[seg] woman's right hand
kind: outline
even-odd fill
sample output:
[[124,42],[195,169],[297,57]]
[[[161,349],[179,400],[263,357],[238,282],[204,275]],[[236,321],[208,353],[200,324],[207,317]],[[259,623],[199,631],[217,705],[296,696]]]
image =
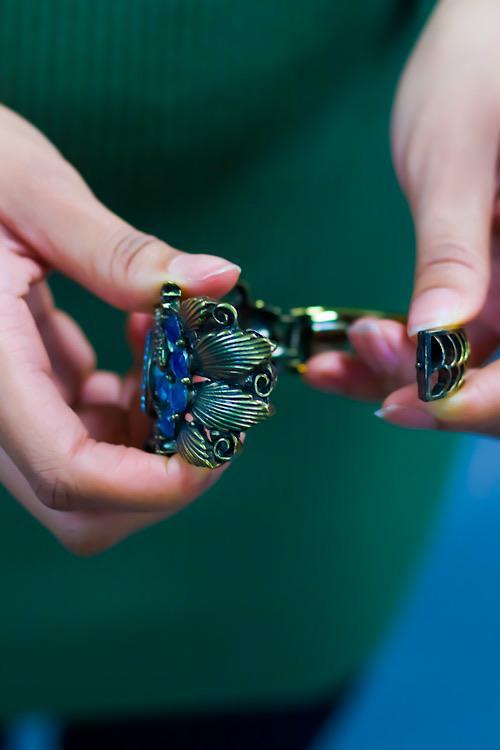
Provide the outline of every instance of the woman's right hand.
[[[90,554],[107,548],[135,530],[169,516],[200,495],[222,472],[191,467],[177,456],[169,459],[140,451],[145,428],[144,419],[130,405],[137,403],[138,371],[122,380],[117,374],[97,371],[92,347],[75,321],[55,307],[44,276],[52,267],[67,275],[113,306],[133,312],[151,312],[159,297],[160,286],[167,280],[178,283],[187,294],[225,295],[238,279],[239,268],[226,260],[208,255],[182,253],[155,238],[141,233],[102,205],[75,170],[37,129],[7,108],[0,107],[0,451],[0,479],[10,492],[67,547],[79,554]],[[132,316],[132,339],[144,328],[144,315]]]
[[[403,427],[477,433],[500,437],[500,361],[491,359],[500,345],[500,90],[496,77],[500,64],[500,5],[498,0],[440,0],[405,68],[398,90],[393,115],[392,142],[396,172],[409,201],[415,224],[417,251],[415,279],[407,329],[393,321],[362,320],[351,327],[350,336],[356,356],[343,352],[322,354],[310,361],[306,377],[310,384],[343,394],[383,400],[383,408],[375,413],[388,422]],[[466,325],[471,344],[471,360],[464,387],[446,398],[425,404],[418,399],[415,374],[416,332],[431,328],[445,329],[458,325]]]

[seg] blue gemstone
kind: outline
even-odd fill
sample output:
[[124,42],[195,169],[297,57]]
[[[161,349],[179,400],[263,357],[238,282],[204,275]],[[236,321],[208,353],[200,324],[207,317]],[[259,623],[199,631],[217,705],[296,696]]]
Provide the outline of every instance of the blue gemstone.
[[188,389],[179,381],[171,382],[165,374],[160,368],[155,367],[154,372],[156,397],[160,403],[162,414],[165,409],[175,413],[182,412],[186,409],[188,401]]
[[172,414],[166,409],[161,415],[157,422],[157,426],[160,431],[165,438],[173,438],[175,435],[175,423],[172,418]]
[[152,334],[150,330],[147,335],[144,354],[141,387],[141,410],[145,413],[147,413],[147,399],[149,366],[149,362],[151,354],[151,344]]
[[157,397],[160,402],[170,402],[170,398],[172,383],[168,379],[165,374],[161,369],[156,366],[154,370],[155,391]]
[[172,371],[174,375],[180,379],[185,378],[189,376],[189,360],[186,350],[177,348],[173,352],[171,356],[170,365]]
[[165,334],[167,339],[170,344],[175,344],[182,336],[182,332],[178,316],[174,313],[170,313],[166,319],[164,323],[164,328]]
[[174,412],[182,412],[186,409],[188,401],[188,392],[186,387],[180,382],[177,381],[171,384],[170,401],[170,405]]

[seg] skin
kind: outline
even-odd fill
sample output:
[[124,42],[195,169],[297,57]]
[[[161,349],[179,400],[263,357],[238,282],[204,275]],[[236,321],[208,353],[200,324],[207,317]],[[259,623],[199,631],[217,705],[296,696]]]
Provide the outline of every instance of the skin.
[[[471,432],[500,436],[500,361],[485,364],[500,342],[500,203],[498,199],[499,174],[500,92],[496,73],[500,68],[500,5],[497,0],[443,0],[438,4],[408,63],[401,79],[393,111],[392,148],[396,172],[410,205],[415,225],[417,248],[415,280],[407,330],[393,321],[362,320],[353,325],[349,334],[355,354],[329,353],[317,356],[309,363],[306,379],[313,386],[358,398],[383,399],[383,405],[376,415],[390,423],[406,427]],[[420,329],[449,327],[466,323],[473,353],[472,365],[463,388],[451,397],[427,405],[418,400],[415,379],[415,335]]]
[[[139,356],[150,314],[165,279],[178,283],[187,294],[224,295],[236,282],[240,268],[215,256],[185,254],[135,229],[100,203],[77,173],[42,134],[14,113],[0,106],[0,390],[0,479],[14,496],[71,551],[85,556],[104,550],[132,532],[168,517],[204,492],[222,474],[189,466],[176,456],[168,460],[140,451],[147,426],[137,409],[138,370],[123,378],[96,369],[93,349],[76,323],[55,307],[44,277],[52,267],[72,278],[110,304],[131,312],[129,331],[132,347]],[[351,327],[352,354],[331,351],[309,361],[304,379],[314,386],[356,398],[385,399],[379,416],[391,423],[412,427],[469,431],[500,435],[500,362],[478,368],[498,346],[500,333],[499,259],[496,227],[500,225],[500,207],[496,199],[500,125],[499,48],[500,6],[497,0],[442,0],[418,43],[401,80],[394,109],[392,142],[396,171],[414,214],[417,239],[416,277],[407,330],[396,322],[363,319]],[[414,368],[415,334],[419,329],[468,323],[475,364],[462,391],[447,400],[426,406],[417,400]]]
[[137,408],[138,371],[124,378],[97,370],[94,351],[76,322],[55,307],[45,279],[47,271],[55,267],[115,307],[135,312],[129,324],[132,347],[139,349],[148,317],[139,311],[151,311],[159,296],[161,284],[168,279],[177,283],[189,294],[223,295],[234,285],[241,269],[225,260],[209,255],[187,255],[135,229],[102,205],[77,173],[39,131],[7,109],[0,107],[0,359],[0,480],[18,500],[68,548],[82,556],[99,552],[136,530],[167,517],[194,499],[216,481],[222,472],[191,467],[178,457],[167,459],[140,451],[147,428]]

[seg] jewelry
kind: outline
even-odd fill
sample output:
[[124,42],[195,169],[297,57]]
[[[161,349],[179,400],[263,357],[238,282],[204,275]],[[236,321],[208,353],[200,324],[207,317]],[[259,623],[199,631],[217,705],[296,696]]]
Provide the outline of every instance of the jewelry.
[[[361,317],[391,318],[405,323],[405,316],[363,309],[311,307],[295,308],[285,313],[260,301],[252,302],[245,285],[239,283],[223,303],[202,297],[182,299],[180,287],[170,282],[162,287],[160,304],[155,309],[153,326],[147,337],[144,358],[141,404],[143,411],[155,420],[152,435],[146,447],[150,451],[165,455],[179,454],[191,464],[213,469],[228,461],[240,450],[242,433],[271,415],[270,395],[276,383],[278,371],[302,372],[309,357],[322,351],[347,347],[349,326]],[[451,331],[421,331],[418,336],[417,373],[419,396],[424,401],[439,399],[457,390],[462,383],[469,352],[468,342],[462,329]]]
[[175,284],[166,284],[162,289],[162,300],[155,310],[154,325],[148,336],[145,348],[142,394],[142,410],[156,419],[153,434],[147,447],[153,452],[169,455],[177,452],[190,463],[200,467],[214,468],[231,459],[241,446],[240,434],[270,415],[269,396],[275,384],[276,374],[271,358],[277,344],[259,331],[242,327],[238,320],[238,310],[231,304],[198,297],[181,300],[181,290]]
[[418,335],[416,368],[417,372],[418,395],[421,400],[427,402],[436,400],[452,394],[462,386],[466,368],[470,354],[470,347],[464,329],[459,328],[452,330],[431,329],[420,331]]

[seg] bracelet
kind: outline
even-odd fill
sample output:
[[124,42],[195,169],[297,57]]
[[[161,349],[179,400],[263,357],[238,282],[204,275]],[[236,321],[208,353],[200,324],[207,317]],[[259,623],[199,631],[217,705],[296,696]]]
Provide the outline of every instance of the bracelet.
[[[160,303],[155,309],[153,326],[147,337],[144,356],[141,403],[142,410],[154,420],[153,431],[145,449],[163,455],[179,454],[192,465],[213,469],[230,460],[241,448],[241,434],[271,415],[270,395],[277,382],[277,374],[284,371],[301,372],[310,357],[322,351],[347,347],[349,326],[360,317],[368,316],[406,321],[403,315],[363,309],[311,307],[297,308],[284,312],[259,300],[252,302],[246,285],[240,284],[221,302],[204,297],[182,298],[181,288],[172,283],[167,283],[162,287]],[[453,330],[429,330],[418,333],[416,369],[419,397],[425,401],[436,400],[454,392],[462,385],[469,354],[469,344],[462,328]]]

